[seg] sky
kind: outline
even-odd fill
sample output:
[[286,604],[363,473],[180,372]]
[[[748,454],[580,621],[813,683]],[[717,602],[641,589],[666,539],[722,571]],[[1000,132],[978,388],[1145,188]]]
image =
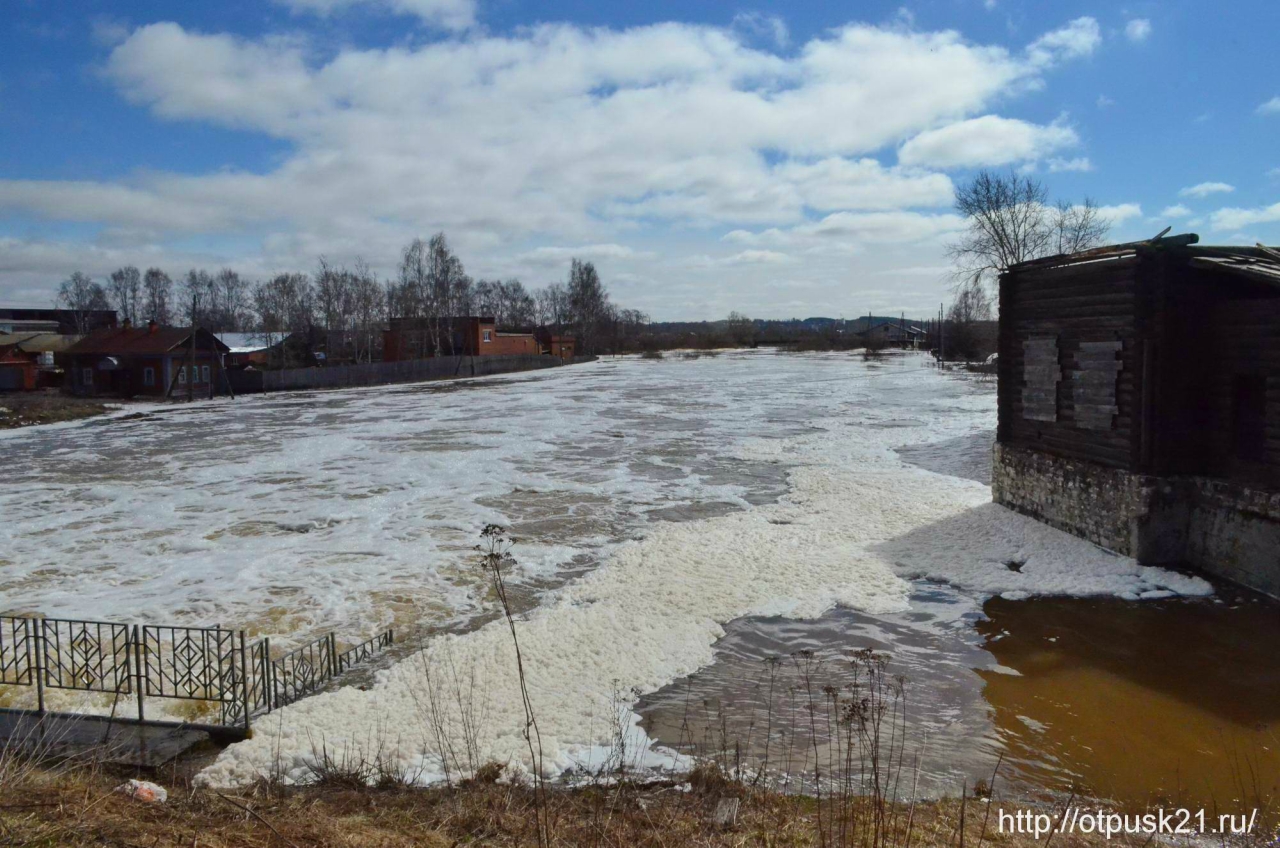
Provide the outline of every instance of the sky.
[[253,279],[360,259],[390,278],[408,241],[444,231],[473,278],[517,278],[531,288],[566,279],[571,257],[594,261],[615,302],[662,320],[715,320],[734,310],[759,318],[935,313],[952,285],[945,249],[965,225],[952,209],[954,189],[981,167],[1012,168],[1041,178],[1054,199],[1094,199],[1110,218],[1115,241],[1149,238],[1167,226],[1200,234],[1202,243],[1280,243],[1280,62],[1274,57],[1280,2],[1247,0],[1211,7],[1200,1],[955,0],[885,3],[460,0],[227,0],[204,4],[148,0],[0,0],[0,305],[48,306],[60,282],[77,269],[100,279],[122,264],[163,268],[176,278],[190,268],[232,268]]

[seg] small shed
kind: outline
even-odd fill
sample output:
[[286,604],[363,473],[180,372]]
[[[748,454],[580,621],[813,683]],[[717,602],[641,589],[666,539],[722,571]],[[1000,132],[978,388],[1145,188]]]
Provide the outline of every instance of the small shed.
[[31,391],[37,388],[38,356],[23,351],[17,343],[0,343],[0,391]]
[[993,486],[996,501],[1146,563],[1186,563],[1280,596],[1280,253],[1265,248],[1201,246],[1191,234],[1030,261],[1011,268],[1000,277],[998,424]]

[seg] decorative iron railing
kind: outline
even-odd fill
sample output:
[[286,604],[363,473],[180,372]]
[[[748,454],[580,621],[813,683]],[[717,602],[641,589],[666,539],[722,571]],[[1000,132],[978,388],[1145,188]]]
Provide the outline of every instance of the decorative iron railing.
[[390,629],[341,652],[332,633],[273,659],[267,638],[248,645],[244,630],[125,624],[79,620],[0,616],[0,684],[35,687],[39,712],[45,712],[45,690],[60,689],[134,697],[138,720],[146,720],[146,699],[154,698],[209,702],[216,705],[218,726],[248,730],[251,717],[277,709],[315,692],[328,681],[391,646],[394,637]]

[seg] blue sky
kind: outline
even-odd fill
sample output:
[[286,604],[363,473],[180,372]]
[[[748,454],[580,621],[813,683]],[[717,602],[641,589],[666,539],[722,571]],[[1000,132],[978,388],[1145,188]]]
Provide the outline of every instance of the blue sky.
[[319,254],[343,264],[362,256],[382,275],[393,275],[398,250],[414,236],[446,231],[474,277],[518,277],[533,287],[563,278],[572,255],[595,260],[618,302],[663,319],[714,319],[734,309],[759,317],[934,311],[949,287],[944,247],[963,224],[950,210],[952,188],[981,166],[1011,167],[1037,174],[1057,198],[1093,197],[1111,215],[1116,240],[1145,237],[1169,225],[1210,242],[1280,242],[1280,69],[1274,50],[1280,4],[1259,0],[1210,9],[1201,2],[1035,3],[1018,0],[934,0],[912,3],[533,3],[514,0],[229,0],[214,4],[7,0],[0,51],[0,302],[43,306],[73,269],[101,277],[122,264],[163,267],[176,277],[190,267],[232,267],[252,277],[314,268]]

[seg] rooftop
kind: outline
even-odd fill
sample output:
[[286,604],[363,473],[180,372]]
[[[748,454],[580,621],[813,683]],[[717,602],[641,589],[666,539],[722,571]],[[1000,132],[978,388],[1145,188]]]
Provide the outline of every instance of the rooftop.
[[[72,354],[93,354],[110,355],[133,354],[160,354],[169,352],[189,342],[192,332],[190,328],[173,327],[116,328],[100,330],[88,334],[66,351]],[[201,334],[212,340],[220,350],[227,353],[228,347],[205,330],[198,330]],[[209,345],[205,343],[197,343],[198,348],[207,350]]]
[[1192,233],[1169,236],[1162,233],[1150,240],[1104,246],[1072,254],[1061,254],[1028,261],[1011,267],[1009,271],[1072,265],[1115,259],[1155,252],[1165,252],[1184,261],[1191,267],[1222,271],[1270,285],[1280,286],[1280,251],[1260,244],[1253,247],[1238,245],[1199,245],[1199,235]]

